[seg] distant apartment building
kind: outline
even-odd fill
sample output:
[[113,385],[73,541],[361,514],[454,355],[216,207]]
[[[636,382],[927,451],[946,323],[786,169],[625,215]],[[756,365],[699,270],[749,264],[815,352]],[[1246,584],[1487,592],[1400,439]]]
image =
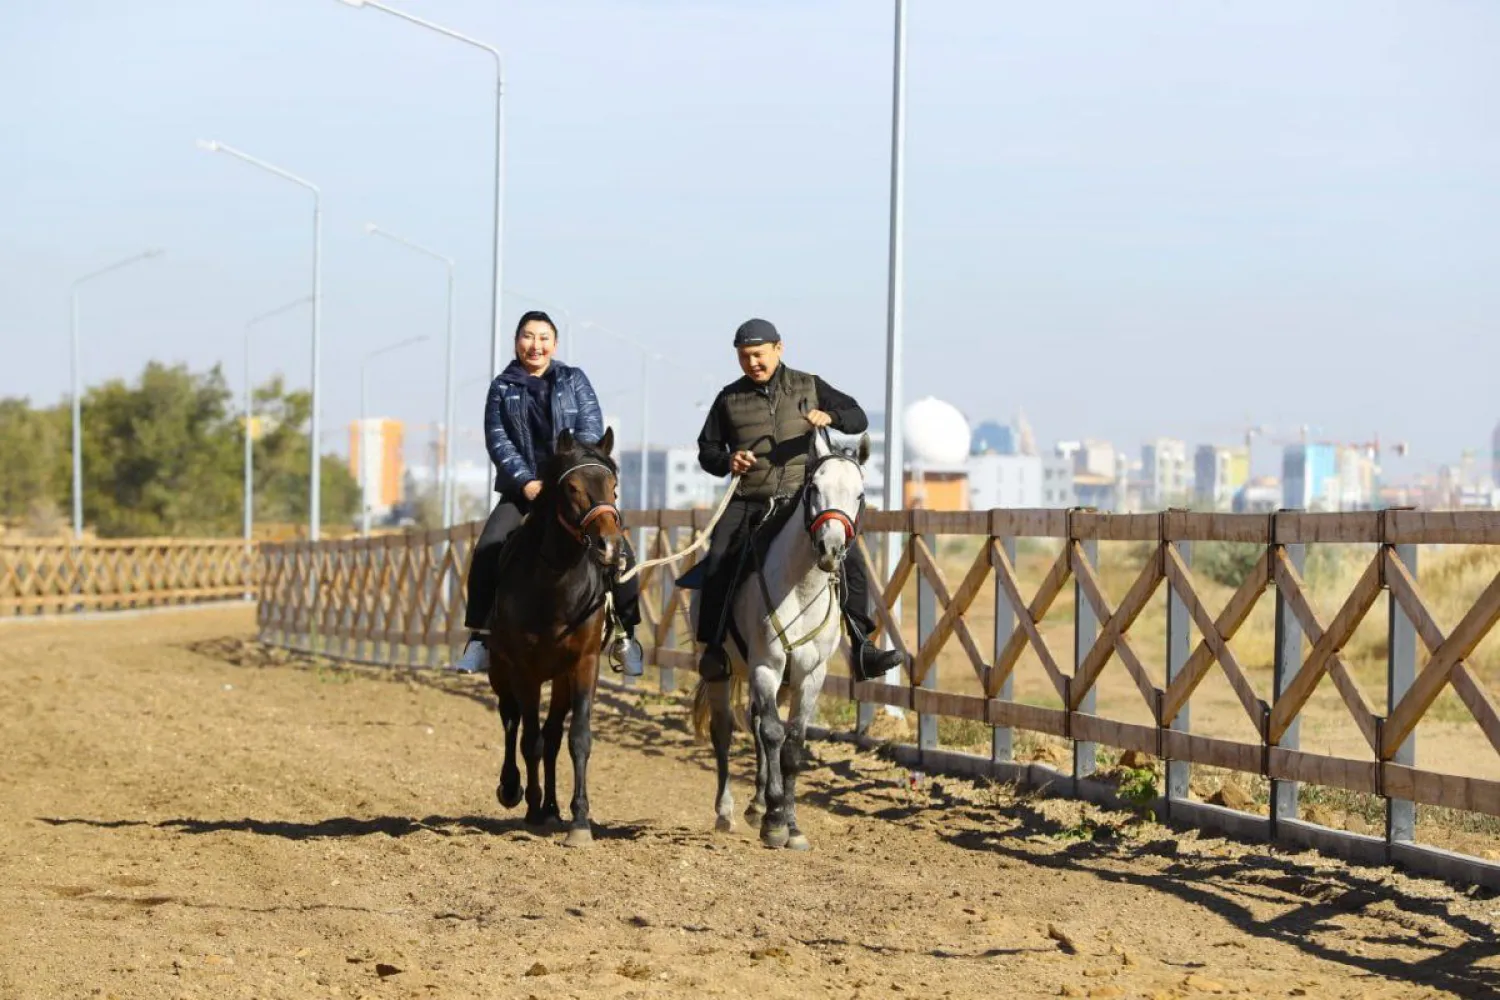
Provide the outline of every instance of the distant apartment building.
[[1074,487],[1075,472],[1073,454],[1058,454],[1042,459],[1042,508],[1070,508],[1078,506],[1077,498]]
[[[697,447],[682,446],[647,450],[644,463],[640,448],[622,450],[617,456],[620,469],[620,506],[624,509],[690,509],[711,507],[716,503],[728,480],[708,475],[699,465]],[[641,492],[643,468],[646,472],[644,505]]]
[[[353,421],[350,425],[349,469],[370,508],[372,517],[383,517],[403,499],[404,465],[404,424],[400,421],[387,418],[370,418],[363,421]],[[361,480],[360,455],[367,455]]]
[[998,454],[990,453],[971,456],[968,467],[969,508],[976,510],[987,510],[999,508],[1037,508],[1043,506],[1043,460],[1036,456]]
[[1283,453],[1282,506],[1287,509],[1314,511],[1332,511],[1338,509],[1338,481],[1339,467],[1337,446],[1325,443],[1294,443],[1286,446]]
[[1245,447],[1226,447],[1202,444],[1195,453],[1194,472],[1194,499],[1199,507],[1226,512],[1233,507],[1236,495],[1250,480],[1250,453]]
[[1191,496],[1192,482],[1186,442],[1177,439],[1159,438],[1144,445],[1142,449],[1142,500],[1147,509],[1159,509],[1185,502]]
[[1275,477],[1250,480],[1235,493],[1230,507],[1234,513],[1271,513],[1281,507],[1283,499],[1281,483]]
[[1497,423],[1492,436],[1492,458],[1491,481],[1496,490],[1500,490],[1500,423]]

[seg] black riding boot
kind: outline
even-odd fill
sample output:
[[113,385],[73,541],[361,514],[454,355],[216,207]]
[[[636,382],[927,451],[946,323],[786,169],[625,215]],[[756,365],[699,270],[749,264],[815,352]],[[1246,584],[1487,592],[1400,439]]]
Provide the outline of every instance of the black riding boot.
[[882,649],[870,642],[868,637],[875,631],[874,622],[870,616],[870,601],[868,593],[868,581],[863,563],[856,553],[853,558],[845,561],[841,588],[843,617],[851,645],[851,666],[858,680],[877,680],[890,671],[905,665],[905,658],[899,651]]

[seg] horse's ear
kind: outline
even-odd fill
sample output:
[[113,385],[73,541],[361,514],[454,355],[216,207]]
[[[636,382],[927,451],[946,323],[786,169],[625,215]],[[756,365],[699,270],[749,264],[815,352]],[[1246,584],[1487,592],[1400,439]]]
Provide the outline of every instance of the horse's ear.
[[612,456],[614,443],[613,427],[606,429],[597,446],[600,451],[607,457]]
[[862,466],[866,465],[870,457],[871,451],[871,445],[869,433],[865,433],[861,437],[858,443],[858,447],[856,456],[858,463]]
[[812,437],[811,455],[816,459],[822,459],[827,457],[831,452],[831,446],[826,433],[820,430],[814,430]]
[[557,439],[556,448],[556,452],[572,452],[575,448],[575,439],[573,433],[570,429],[564,429],[559,435]]

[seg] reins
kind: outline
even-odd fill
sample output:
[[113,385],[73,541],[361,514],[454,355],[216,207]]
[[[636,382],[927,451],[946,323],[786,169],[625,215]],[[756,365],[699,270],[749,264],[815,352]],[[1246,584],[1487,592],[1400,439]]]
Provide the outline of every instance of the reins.
[[618,578],[621,583],[627,582],[646,569],[676,563],[690,554],[706,546],[714,529],[724,515],[730,503],[733,499],[742,476],[736,474],[731,479],[715,510],[707,523],[694,537],[691,543],[685,548],[678,552],[654,559],[639,561]]

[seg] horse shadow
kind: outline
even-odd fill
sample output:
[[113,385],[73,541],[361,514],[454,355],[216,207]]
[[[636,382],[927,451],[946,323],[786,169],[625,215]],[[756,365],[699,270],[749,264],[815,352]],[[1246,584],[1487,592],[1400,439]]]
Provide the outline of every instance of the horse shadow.
[[[139,820],[104,820],[75,817],[39,817],[40,822],[56,827],[79,826],[101,829],[147,828],[193,836],[227,832],[248,834],[297,842],[359,838],[376,835],[399,839],[421,833],[431,833],[446,837],[520,835],[527,838],[547,839],[554,831],[535,829],[526,825],[521,817],[457,816],[430,815],[423,817],[390,816],[360,817],[342,816],[307,822],[254,818],[224,819],[174,818],[154,822]],[[593,833],[595,840],[634,841],[647,835],[650,827],[643,823],[604,823],[593,821]]]

